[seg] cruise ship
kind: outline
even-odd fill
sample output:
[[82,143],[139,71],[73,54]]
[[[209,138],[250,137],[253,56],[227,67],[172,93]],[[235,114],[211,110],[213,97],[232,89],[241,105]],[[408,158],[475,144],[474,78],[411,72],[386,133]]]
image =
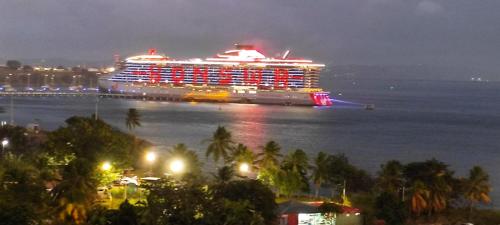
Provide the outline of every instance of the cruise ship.
[[250,45],[235,45],[235,49],[226,51],[215,56],[204,59],[177,60],[166,56],[157,54],[155,49],[150,50],[149,54],[130,57],[123,61],[119,70],[109,75],[99,78],[99,87],[101,92],[114,93],[120,93],[137,97],[144,96],[145,98],[172,101],[194,101],[244,103],[255,104],[268,104],[314,106],[331,106],[332,102],[327,91],[323,91],[319,86],[320,71],[326,66],[306,59],[295,59],[289,57],[289,50],[281,56],[276,58],[267,57]]

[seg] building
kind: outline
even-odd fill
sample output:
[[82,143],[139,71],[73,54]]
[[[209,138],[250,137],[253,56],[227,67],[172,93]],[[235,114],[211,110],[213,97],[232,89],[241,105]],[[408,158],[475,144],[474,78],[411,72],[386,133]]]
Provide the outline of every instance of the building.
[[279,204],[279,213],[280,219],[279,224],[282,225],[359,225],[363,224],[363,217],[360,210],[356,208],[344,206],[340,206],[342,213],[335,213],[328,215],[326,215],[320,212],[319,207],[323,202],[303,202],[291,200],[291,201],[284,202]]

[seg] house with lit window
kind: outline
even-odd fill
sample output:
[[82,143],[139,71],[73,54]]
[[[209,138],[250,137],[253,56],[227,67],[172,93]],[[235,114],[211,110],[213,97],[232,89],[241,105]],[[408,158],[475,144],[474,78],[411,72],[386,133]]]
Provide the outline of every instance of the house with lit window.
[[341,212],[335,213],[329,213],[325,214],[320,212],[319,207],[323,202],[303,202],[291,200],[286,202],[280,203],[278,207],[280,219],[279,224],[282,225],[359,225],[363,224],[363,218],[360,210],[356,208],[345,206],[339,206]]

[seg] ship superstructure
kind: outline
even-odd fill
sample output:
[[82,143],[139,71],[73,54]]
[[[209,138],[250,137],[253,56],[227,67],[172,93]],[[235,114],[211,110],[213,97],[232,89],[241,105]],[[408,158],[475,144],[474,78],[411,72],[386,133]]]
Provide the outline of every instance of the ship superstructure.
[[206,59],[175,60],[166,56],[156,54],[155,50],[150,50],[150,54],[130,57],[126,59],[123,65],[123,70],[117,72],[110,77],[100,79],[100,88],[107,92],[143,95],[164,98],[168,100],[191,101],[210,101],[294,105],[321,105],[328,106],[332,104],[327,93],[321,90],[319,86],[319,73],[325,65],[314,63],[310,60],[300,59],[290,59],[288,50],[281,58],[268,58],[250,45],[236,45],[236,48]]

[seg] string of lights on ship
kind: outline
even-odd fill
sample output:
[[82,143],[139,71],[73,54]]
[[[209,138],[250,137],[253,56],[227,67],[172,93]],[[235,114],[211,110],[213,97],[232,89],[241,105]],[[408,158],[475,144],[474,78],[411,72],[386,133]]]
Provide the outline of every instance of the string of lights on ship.
[[[214,86],[221,85],[221,70],[226,74],[230,76],[229,82],[223,85],[238,86],[276,86],[292,88],[318,88],[318,70],[312,69],[304,69],[295,67],[283,69],[286,73],[286,77],[276,78],[276,68],[270,67],[261,68],[253,67],[244,68],[240,66],[236,67],[222,67],[217,65],[207,66],[196,66],[192,65],[184,66],[180,66],[181,70],[173,71],[173,66],[160,66],[155,64],[145,63],[127,63],[123,71],[114,75],[110,80],[124,82],[141,82],[164,83],[195,84],[205,84]],[[250,74],[254,76],[260,73],[259,83],[254,82],[252,83],[245,82],[245,78]],[[196,69],[207,70],[206,80],[202,77],[194,73]],[[196,82],[194,80],[196,75]],[[182,79],[178,80],[180,76]]]

